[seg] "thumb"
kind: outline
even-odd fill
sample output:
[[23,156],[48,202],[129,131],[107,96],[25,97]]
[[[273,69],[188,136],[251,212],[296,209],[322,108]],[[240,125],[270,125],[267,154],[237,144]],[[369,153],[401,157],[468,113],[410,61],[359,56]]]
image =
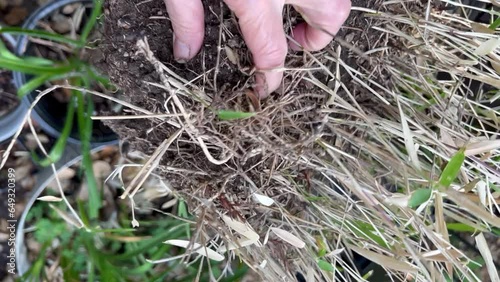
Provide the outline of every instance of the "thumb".
[[263,98],[273,91],[277,89],[281,83],[283,75],[282,71],[272,71],[276,68],[283,67],[288,48],[282,22],[282,12],[284,4],[284,0],[225,0],[226,3],[239,19],[239,23],[242,34],[249,49],[252,54],[255,66],[262,74],[256,76],[256,85],[254,90]]

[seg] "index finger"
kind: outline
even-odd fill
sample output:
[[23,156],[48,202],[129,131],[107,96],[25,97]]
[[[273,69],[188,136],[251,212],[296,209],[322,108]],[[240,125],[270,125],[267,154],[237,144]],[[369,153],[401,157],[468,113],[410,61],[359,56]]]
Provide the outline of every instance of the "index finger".
[[261,97],[265,97],[271,92],[277,89],[281,83],[283,75],[282,71],[273,71],[273,69],[283,67],[288,48],[282,22],[282,12],[284,4],[284,0],[224,0],[229,7],[238,17],[241,31],[247,45],[252,55],[255,66],[263,75],[256,75],[256,85],[254,89]]

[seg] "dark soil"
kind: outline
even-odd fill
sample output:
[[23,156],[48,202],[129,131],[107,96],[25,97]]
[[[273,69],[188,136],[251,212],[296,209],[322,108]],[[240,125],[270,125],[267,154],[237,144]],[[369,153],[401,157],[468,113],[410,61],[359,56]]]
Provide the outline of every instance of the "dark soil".
[[[216,66],[219,28],[219,21],[215,15],[221,15],[219,1],[210,1],[214,14],[209,9],[205,9],[206,21],[206,34],[202,51],[192,60],[184,64],[178,63],[174,59],[172,51],[173,35],[170,23],[167,19],[166,9],[164,3],[160,1],[136,1],[110,0],[105,3],[105,28],[106,44],[103,51],[105,55],[100,64],[114,82],[124,89],[127,100],[133,104],[148,109],[154,109],[163,108],[164,96],[162,89],[146,85],[143,81],[160,81],[152,65],[141,56],[136,54],[136,40],[146,37],[151,49],[159,59],[181,76],[189,80]],[[155,125],[148,120],[135,120],[134,122],[114,123],[111,126],[121,137],[147,139],[147,143],[143,143],[142,151],[150,147],[148,143],[159,144],[163,137],[146,136],[145,130]],[[223,97],[234,87],[248,79],[237,67],[229,62],[225,53],[221,51],[220,84],[227,85],[226,90],[218,93],[211,93]],[[250,60],[240,35],[235,24],[231,22],[231,18],[229,10],[225,8],[222,12],[227,26],[234,35],[226,44],[231,46],[240,56],[243,65],[250,66]],[[207,91],[214,90],[212,85],[203,85]]]
[[[172,51],[173,34],[164,3],[160,1],[120,0],[110,0],[105,3],[105,43],[102,48],[104,56],[95,61],[125,93],[126,100],[137,106],[150,110],[163,109],[164,98],[164,90],[150,85],[144,82],[159,82],[159,78],[151,64],[141,55],[137,55],[136,41],[146,37],[150,48],[158,59],[180,76],[190,80],[217,67],[218,46],[220,22],[219,18],[222,13],[224,25],[234,37],[230,38],[223,37],[221,45],[222,49],[227,46],[239,56],[240,66],[231,63],[224,50],[220,52],[218,80],[218,89],[213,86],[213,71],[208,73],[206,79],[197,84],[220,106],[228,99],[243,95],[243,90],[251,85],[252,79],[249,73],[252,67],[250,55],[238,30],[236,20],[229,10],[218,0],[205,1],[205,39],[201,52],[193,59],[184,64],[175,61]],[[158,135],[148,134],[147,130],[156,126],[155,121],[145,119],[120,122],[108,122],[109,126],[123,138],[131,141],[133,148],[147,152],[151,145],[160,143],[168,133]],[[377,40],[379,35],[372,31],[368,34],[369,21],[361,17],[359,13],[354,11],[337,37],[355,39],[350,43],[363,52],[370,48],[369,40]],[[284,28],[288,34],[295,23],[302,19],[290,7],[285,10]],[[365,67],[369,62],[345,50],[343,56],[348,63],[356,68]],[[290,54],[285,65],[290,67],[302,66],[300,54]],[[353,1],[353,6],[370,7],[376,6],[376,1]],[[301,83],[294,90],[298,93],[309,92],[310,85]],[[362,100],[370,100],[372,95],[365,95],[353,89],[353,93]],[[280,90],[267,100],[279,99]],[[352,79],[346,73],[342,80]]]
[[[12,72],[4,70],[0,70],[0,117],[1,117],[9,112],[19,104],[19,100],[17,97],[17,91],[13,83],[12,76]],[[0,36],[0,40],[5,44],[7,48],[11,51],[13,50],[13,46],[6,42]]]
[[19,101],[16,94],[16,89],[13,84],[12,77],[12,73],[9,71],[0,71],[0,102],[1,100],[0,107],[0,117],[8,113],[19,104]]

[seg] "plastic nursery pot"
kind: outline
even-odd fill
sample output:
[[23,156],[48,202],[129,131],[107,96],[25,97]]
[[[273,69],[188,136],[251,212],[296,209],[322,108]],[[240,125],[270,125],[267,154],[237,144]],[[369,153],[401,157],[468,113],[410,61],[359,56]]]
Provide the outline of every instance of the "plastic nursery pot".
[[[0,143],[1,143],[11,138],[22,124],[24,118],[27,111],[27,108],[25,104],[18,102],[15,106],[11,108],[5,113],[0,115]],[[16,41],[12,35],[8,34],[2,34],[0,39],[8,45],[13,48],[16,46]],[[3,96],[0,101],[4,106],[8,104]],[[5,84],[14,83],[9,81],[5,81]],[[8,93],[15,95],[15,90],[14,93]],[[1,90],[6,91],[6,89],[0,89]]]
[[[21,277],[30,269],[31,265],[28,254],[28,250],[25,244],[25,231],[26,219],[30,210],[33,206],[37,199],[48,186],[55,177],[55,175],[51,167],[46,167],[38,172],[35,177],[36,181],[36,185],[32,191],[17,224],[15,246],[17,274]],[[82,160],[81,149],[77,144],[68,144],[66,147],[62,158],[55,164],[57,173],[64,169],[69,167],[81,161]],[[106,145],[95,146],[91,151],[91,154],[98,152],[105,148]]]
[[[32,111],[31,116],[47,134],[56,138],[60,136],[63,128],[66,116],[68,102],[62,102],[56,98],[54,94],[48,94],[41,99],[36,105]],[[47,19],[59,11],[65,6],[78,3],[88,6],[92,4],[92,0],[56,0],[50,2],[33,12],[24,23],[22,27],[26,29],[35,29],[39,22]],[[119,141],[117,135],[109,128],[99,121],[94,121],[91,138],[91,144],[94,146],[110,144],[115,144]],[[27,35],[21,35],[18,39],[15,51],[17,56],[29,55],[33,46]],[[71,133],[68,139],[68,143],[80,144],[80,141],[77,122],[77,117],[75,116]],[[18,72],[14,72],[14,80],[16,87],[20,87],[32,78],[29,75]],[[22,100],[22,103],[26,109],[31,105],[38,95],[37,91],[33,91],[25,96]]]

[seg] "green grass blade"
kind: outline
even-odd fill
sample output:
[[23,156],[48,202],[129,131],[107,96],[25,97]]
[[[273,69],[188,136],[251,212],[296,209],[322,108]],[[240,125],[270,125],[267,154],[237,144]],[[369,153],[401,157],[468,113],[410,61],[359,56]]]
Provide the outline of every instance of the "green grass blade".
[[491,232],[497,236],[500,236],[500,228],[492,227],[491,231],[493,231]]
[[461,167],[465,160],[465,156],[464,151],[466,150],[462,148],[452,157],[441,174],[440,178],[439,179],[439,186],[440,184],[439,190],[440,190],[448,188],[451,184],[457,177],[460,171]]
[[40,65],[32,64],[28,59],[28,61],[13,59],[8,59],[0,56],[0,66],[4,69],[30,74],[38,75],[59,74],[66,73],[72,70],[73,66],[68,64],[56,66],[56,64],[52,65]]
[[52,66],[56,64],[56,62],[52,61],[52,60],[40,57],[36,57],[26,56],[18,59],[22,60],[25,63],[29,65],[49,66]]
[[414,191],[411,196],[408,202],[408,207],[414,209],[426,202],[430,198],[432,194],[432,189],[422,188]]
[[500,26],[500,17],[495,18],[497,19],[487,28],[494,30]]
[[[184,218],[189,218],[189,215],[187,206],[186,202],[182,199],[179,199],[178,202],[178,216]],[[191,237],[190,230],[190,226],[188,225],[186,225],[186,235],[189,239]]]
[[32,57],[26,56],[22,58],[17,56],[8,49],[2,41],[0,41],[0,58],[4,58],[6,60],[16,61],[35,65],[45,66],[49,66],[54,65],[54,61],[45,58],[37,57]]
[[39,164],[44,167],[48,166],[53,163],[57,162],[62,156],[64,152],[66,146],[67,140],[72,130],[75,107],[70,103],[68,106],[66,117],[62,132],[55,144],[51,150],[47,158],[40,160]]
[[[379,235],[371,224],[363,222],[364,221],[358,220],[354,220],[356,221],[345,221],[345,223],[352,232],[358,236],[374,242],[379,246],[384,247],[388,249],[390,249],[390,245],[381,237]],[[383,234],[383,232],[381,229],[381,233]]]
[[80,36],[80,41],[83,47],[86,43],[90,33],[94,27],[97,21],[97,19],[102,13],[102,1],[100,0],[94,0],[93,3],[93,7],[92,12],[87,22],[86,23]]
[[46,82],[46,81],[50,80],[53,75],[51,74],[43,74],[37,76],[26,83],[20,87],[17,91],[17,96],[20,98],[24,97],[27,94],[36,89]]
[[18,97],[21,98],[28,94],[36,89],[44,83],[48,81],[51,81],[65,79],[72,77],[77,77],[82,75],[80,73],[72,72],[67,72],[69,73],[65,73],[58,75],[40,75],[34,78],[19,88],[17,92]]
[[318,263],[319,268],[325,271],[332,273],[336,270],[335,269],[332,265],[332,264],[324,260],[320,259],[319,259],[317,263]]
[[[92,101],[88,95],[88,100],[86,104],[84,95],[80,91],[72,90],[73,94],[77,97],[77,120],[81,144],[82,156],[82,165],[84,169],[88,186],[89,198],[89,219],[92,220],[96,219],[101,205],[100,194],[98,190],[96,181],[93,173],[91,153],[90,154],[91,147],[90,142],[92,134],[92,120],[90,119],[93,109]],[[80,85],[83,79],[77,79],[75,85]],[[88,87],[88,83],[86,83],[86,87]]]
[[10,51],[3,42],[4,41],[0,40],[0,57],[2,57],[6,59],[13,60],[20,59],[16,56],[11,52]]
[[56,33],[39,30],[26,29],[18,27],[5,27],[1,26],[0,29],[0,33],[7,33],[20,35],[24,35],[51,40],[57,42],[68,44],[78,47],[83,47],[83,45],[80,41],[72,39]]
[[244,264],[242,262],[234,272],[232,276],[223,278],[220,282],[228,282],[241,281],[248,271],[248,267]]
[[228,120],[245,119],[253,116],[257,113],[251,112],[243,112],[235,111],[221,110],[217,112],[219,119],[224,120]]
[[476,230],[476,228],[470,226],[463,223],[446,223],[447,229],[448,231],[467,232],[475,232]]
[[126,252],[122,254],[111,255],[109,259],[116,260],[126,260],[138,255],[147,250],[162,243],[163,242],[169,239],[176,238],[181,238],[182,234],[180,230],[179,232],[172,233],[170,232],[166,232],[155,237],[144,241],[144,243],[140,244],[140,248],[136,248]]
[[[79,215],[81,219],[85,226],[91,226],[86,210],[84,204],[84,202],[80,200],[77,201],[78,211]],[[93,233],[93,230],[92,231]]]

